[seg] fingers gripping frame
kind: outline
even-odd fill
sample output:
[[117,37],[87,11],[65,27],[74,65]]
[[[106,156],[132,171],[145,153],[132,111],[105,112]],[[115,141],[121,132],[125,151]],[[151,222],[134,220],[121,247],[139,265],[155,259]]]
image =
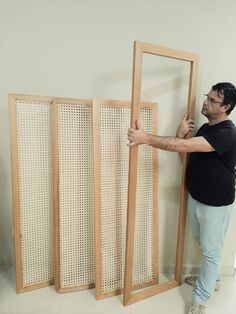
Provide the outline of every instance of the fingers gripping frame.
[[[186,194],[185,184],[186,162],[186,153],[183,159],[180,193],[180,204],[178,229],[176,258],[175,279],[149,288],[143,291],[132,294],[132,281],[133,273],[134,251],[135,214],[136,204],[137,167],[138,151],[138,146],[135,146],[130,149],[128,195],[128,219],[127,224],[126,247],[125,277],[124,290],[124,297],[123,301],[124,305],[131,304],[178,286],[181,282],[181,278],[183,255],[184,239],[184,235],[186,219]],[[133,82],[132,91],[132,103],[131,124],[133,128],[136,128],[135,123],[139,118],[141,95],[142,58],[143,54],[145,53],[168,58],[176,59],[190,63],[190,70],[189,85],[187,110],[193,117],[194,106],[196,98],[197,71],[198,69],[198,55],[155,45],[138,42],[134,42]]]

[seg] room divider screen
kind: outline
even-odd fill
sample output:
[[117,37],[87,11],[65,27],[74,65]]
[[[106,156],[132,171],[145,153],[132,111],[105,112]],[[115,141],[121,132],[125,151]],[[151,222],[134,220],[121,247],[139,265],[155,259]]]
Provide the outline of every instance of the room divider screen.
[[15,261],[16,273],[16,292],[23,292],[53,284],[54,272],[53,273],[54,253],[53,224],[53,212],[52,161],[50,116],[50,110],[52,98],[47,97],[11,94],[9,98],[10,125],[11,137],[12,173],[12,181],[14,216]]
[[55,286],[57,291],[64,292],[86,289],[94,287],[95,281],[94,229],[94,208],[95,210],[94,198],[93,153],[94,155],[93,136],[93,111],[92,100],[87,100],[56,98],[53,102],[52,127],[53,131],[54,202],[55,240]]
[[[127,131],[130,125],[131,109],[131,103],[126,101],[110,100],[94,100],[93,130],[94,132],[94,147],[95,151],[94,158],[95,198],[95,240],[96,262],[96,298],[100,299],[121,293],[124,286],[125,248],[125,242],[127,222],[127,202],[128,180],[129,148],[127,145]],[[157,244],[157,160],[156,151],[150,147],[142,147],[140,151],[137,194],[138,192],[137,205],[137,213],[135,243],[135,263],[133,274],[133,287],[145,287],[158,281]],[[153,103],[142,103],[141,106],[140,118],[143,125],[148,132],[156,133],[157,104]]]
[[[9,100],[12,158],[14,225],[16,277],[16,292],[23,292],[53,284],[55,279],[56,290],[60,292],[74,291],[94,287],[96,281],[96,299],[108,297],[122,292],[124,287],[125,247],[125,238],[126,232],[129,149],[127,145],[127,130],[130,124],[131,112],[131,103],[127,101],[111,100],[87,100],[11,94]],[[135,262],[132,284],[133,288],[146,287],[158,282],[157,241],[157,158],[156,151],[150,147],[143,147],[140,151],[137,191],[138,191],[137,206],[138,211],[136,223],[135,246]],[[140,120],[147,132],[156,133],[157,103],[141,103]]]
[[[60,99],[55,98],[53,102],[52,122],[53,146],[54,188],[55,252],[55,283],[57,291],[64,292],[90,288],[94,287],[94,283],[96,280],[96,297],[99,299],[113,295],[121,292],[123,288],[125,252],[125,239],[127,212],[128,158],[129,150],[127,145],[126,134],[130,123],[131,103],[126,101],[110,100],[82,100]],[[156,178],[157,164],[156,155],[153,149],[144,149],[140,163],[140,171],[139,176],[140,184],[139,221],[137,225],[136,250],[136,264],[134,285],[145,286],[158,281],[157,268],[157,239],[156,230],[157,217]],[[142,104],[142,120],[147,129],[152,132],[156,132],[156,104]],[[148,240],[149,246],[144,249],[144,245]]]

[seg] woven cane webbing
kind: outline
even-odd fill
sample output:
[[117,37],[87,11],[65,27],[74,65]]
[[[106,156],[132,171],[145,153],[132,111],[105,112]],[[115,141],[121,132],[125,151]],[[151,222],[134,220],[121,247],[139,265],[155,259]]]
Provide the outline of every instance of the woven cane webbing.
[[[101,242],[96,244],[96,256],[100,254],[101,261],[98,269],[100,282],[96,282],[96,295],[98,299],[120,293],[123,288],[124,278],[125,256],[126,231],[127,211],[128,170],[129,164],[129,149],[127,145],[127,131],[130,124],[130,116],[131,112],[130,105],[131,104],[117,101],[114,105],[115,100],[110,106],[107,100],[105,105],[99,105],[98,114],[99,130],[96,130],[99,138],[100,176],[100,207],[99,212],[96,208],[95,217],[100,221],[100,234],[96,234],[96,238]],[[140,286],[144,286],[154,280],[154,234],[154,216],[153,195],[152,176],[153,162],[152,149],[144,146],[140,150],[138,181],[136,230],[135,241],[135,260],[133,285]],[[146,107],[141,110],[140,120],[145,130],[152,133],[152,122],[154,118],[152,112],[151,108]]]
[[[156,218],[155,212],[157,209],[154,204],[154,194],[158,192],[154,190],[154,184],[153,167],[157,167],[153,163],[153,149],[147,145],[141,145],[139,148],[138,158],[137,175],[136,209],[135,229],[134,246],[135,246],[134,253],[133,282],[134,287],[135,286],[150,282],[154,279],[154,272],[156,260],[154,254],[154,249],[156,245],[155,230],[154,229],[157,222],[153,220]],[[140,116],[139,120],[143,129],[151,135],[153,132],[153,120],[156,119],[151,108],[145,108],[140,110]]]
[[52,199],[52,164],[50,120],[50,101],[41,101],[34,97],[30,101],[30,97],[22,97],[14,102],[15,118],[15,129],[10,131],[16,132],[16,143],[18,160],[16,161],[18,170],[18,184],[17,188],[19,196],[19,204],[17,204],[17,213],[14,214],[19,217],[19,221],[14,220],[18,225],[20,234],[15,233],[15,237],[20,237],[20,247],[14,248],[20,251],[20,255],[16,253],[16,257],[21,255],[21,261],[16,260],[16,264],[20,263],[22,269],[16,273],[16,279],[20,278],[20,288],[18,283],[18,292],[21,292],[45,285],[53,281],[53,244]]
[[92,103],[91,101],[86,104],[81,104],[79,100],[77,103],[63,102],[57,103],[58,152],[59,186],[59,221],[57,222],[59,226],[59,273],[57,274],[59,285],[55,287],[61,292],[77,290],[93,287],[95,281],[94,260],[94,223],[93,184],[93,161],[92,116]]

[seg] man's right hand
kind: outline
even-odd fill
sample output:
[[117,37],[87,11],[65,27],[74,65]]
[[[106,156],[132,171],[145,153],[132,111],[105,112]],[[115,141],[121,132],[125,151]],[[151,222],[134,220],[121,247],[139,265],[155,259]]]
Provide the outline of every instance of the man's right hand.
[[185,138],[190,131],[193,131],[194,127],[195,127],[194,122],[194,120],[190,118],[190,114],[188,113],[186,113],[183,117],[180,123],[176,133],[176,137],[181,138]]

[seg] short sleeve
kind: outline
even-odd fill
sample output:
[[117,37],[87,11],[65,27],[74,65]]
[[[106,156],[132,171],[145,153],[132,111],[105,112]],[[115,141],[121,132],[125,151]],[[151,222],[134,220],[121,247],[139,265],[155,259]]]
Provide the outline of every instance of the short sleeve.
[[236,145],[236,129],[234,128],[229,127],[225,126],[217,129],[212,128],[212,130],[202,135],[208,142],[216,151],[219,155],[221,155],[234,149],[235,149]]

